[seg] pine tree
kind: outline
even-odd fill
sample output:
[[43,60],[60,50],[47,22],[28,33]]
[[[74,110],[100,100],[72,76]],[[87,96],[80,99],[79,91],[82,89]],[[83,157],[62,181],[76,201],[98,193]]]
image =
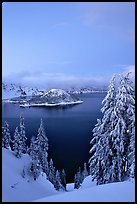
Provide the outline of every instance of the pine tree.
[[84,179],[89,175],[87,169],[86,163],[84,163],[84,168],[82,172],[82,183]]
[[48,179],[54,186],[55,181],[56,171],[54,166],[53,165],[53,161],[51,157],[49,164],[49,170]]
[[20,137],[22,141],[22,153],[26,153],[26,149],[27,151],[26,146],[26,142],[27,138],[25,134],[25,128],[23,115],[21,115],[20,118],[20,123],[19,127]]
[[2,147],[6,148],[7,149],[11,149],[10,145],[11,139],[10,135],[9,126],[7,122],[5,120],[5,123],[3,129],[3,134],[2,143]]
[[[116,98],[116,112],[119,118],[123,121],[122,128],[122,132],[123,150],[123,166],[122,173],[123,177],[125,176],[129,176],[130,172],[131,160],[134,161],[134,144],[135,130],[134,132],[135,124],[135,95],[134,90],[133,83],[129,78],[129,76],[130,72],[124,76],[120,76],[120,84]],[[132,143],[133,145],[133,146],[131,145]]]
[[96,180],[97,184],[103,183],[102,182],[104,168],[103,155],[102,153],[103,151],[104,146],[103,148],[103,140],[101,136],[102,127],[101,124],[101,120],[99,119],[97,119],[97,124],[96,124],[94,129],[93,130],[93,137],[90,143],[92,145],[92,149],[91,147],[90,152],[92,155],[89,161],[90,165],[90,173],[92,177],[92,181]]
[[31,163],[30,170],[31,173],[35,181],[37,179],[41,172],[41,167],[39,162],[38,157],[36,154]]
[[61,183],[65,189],[66,191],[66,174],[64,169],[63,169],[60,175],[62,176],[60,176],[61,178]]
[[61,180],[59,171],[57,169],[56,174],[54,186],[56,190],[64,189],[63,188],[63,186],[61,184]]
[[41,172],[41,168],[38,156],[38,152],[39,150],[35,141],[35,139],[33,136],[31,139],[30,148],[29,152],[32,160],[30,168],[31,175],[33,176],[34,180],[36,180],[40,174]]
[[106,96],[102,102],[102,104],[104,104],[102,109],[101,110],[104,115],[103,116],[102,120],[98,120],[97,124],[93,130],[93,138],[91,141],[92,147],[90,151],[92,154],[90,161],[90,172],[92,176],[93,180],[96,180],[97,184],[107,183],[111,181],[111,177],[112,169],[111,169],[113,158],[112,158],[115,151],[115,146],[113,146],[114,138],[113,139],[113,134],[111,134],[114,129],[116,125],[116,118],[114,110],[115,106],[115,93],[116,95],[115,87],[115,76],[113,76]]
[[[92,154],[90,161],[90,172],[92,176],[93,180],[96,179],[97,184],[107,183],[117,181],[122,181],[129,171],[129,164],[128,157],[129,153],[132,148],[128,146],[132,143],[131,140],[131,133],[134,126],[133,122],[134,114],[134,92],[129,81],[128,75],[120,77],[120,85],[117,92],[115,90],[115,85],[114,81],[115,77],[112,78],[107,95],[103,101],[104,105],[101,110],[104,115],[103,116],[102,121],[98,120],[98,123],[93,130],[93,138],[91,141],[92,147],[90,151]],[[132,138],[134,141],[133,137]]]
[[38,130],[38,134],[36,140],[37,146],[39,150],[39,151],[38,155],[39,159],[43,172],[46,172],[44,173],[48,174],[48,159],[47,161],[48,153],[48,139],[47,139],[43,125],[43,122],[41,118],[41,122],[40,127]]
[[29,155],[31,156],[32,160],[35,154],[36,151],[37,153],[38,149],[36,146],[35,137],[34,136],[31,138],[29,150]]
[[74,180],[74,189],[78,189],[81,185],[82,181],[81,176],[80,167],[78,171],[75,175]]
[[16,127],[14,134],[13,146],[13,150],[17,158],[20,158],[22,154],[22,142],[19,131],[18,132],[18,127]]
[[135,176],[135,125],[134,128],[132,130],[132,135],[130,141],[129,152],[128,156],[129,170],[129,175],[128,173],[129,177],[130,177],[134,178]]

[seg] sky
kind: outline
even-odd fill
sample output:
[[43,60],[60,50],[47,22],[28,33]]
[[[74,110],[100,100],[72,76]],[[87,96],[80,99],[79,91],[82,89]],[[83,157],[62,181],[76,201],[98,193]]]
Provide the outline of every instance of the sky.
[[135,71],[135,2],[4,2],[2,5],[2,79],[5,81],[47,88],[48,87],[56,88],[73,86],[98,85],[102,86],[108,83],[114,74],[120,74],[130,70]]

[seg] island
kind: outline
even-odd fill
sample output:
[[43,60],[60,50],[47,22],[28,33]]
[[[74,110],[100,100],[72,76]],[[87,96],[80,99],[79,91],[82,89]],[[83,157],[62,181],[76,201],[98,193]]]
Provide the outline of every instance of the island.
[[65,91],[61,89],[51,89],[51,90],[47,92],[43,95],[38,97],[34,97],[29,100],[28,100],[25,102],[20,103],[20,107],[35,107],[44,106],[51,107],[60,106],[73,105],[83,103],[83,101],[76,98]]

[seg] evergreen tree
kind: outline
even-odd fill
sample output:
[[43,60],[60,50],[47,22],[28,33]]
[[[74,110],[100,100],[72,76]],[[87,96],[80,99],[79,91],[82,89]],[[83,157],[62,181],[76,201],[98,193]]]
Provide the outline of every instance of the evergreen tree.
[[27,148],[26,147],[26,142],[27,138],[25,132],[25,128],[23,115],[21,115],[20,118],[19,133],[20,131],[20,138],[22,141],[22,153],[26,153]]
[[75,173],[74,182],[74,189],[78,189],[81,185],[82,181],[81,179],[81,175],[80,168],[76,174]]
[[[133,84],[129,77],[130,72],[125,75],[126,76],[121,76],[120,79],[120,84],[116,97],[116,113],[119,119],[120,118],[121,119],[123,124],[122,125],[121,130],[122,128],[122,132],[123,150],[123,165],[122,172],[123,176],[129,176],[130,172],[131,160],[134,161],[134,146],[135,130],[134,132],[135,124],[135,96]],[[133,147],[132,145],[133,143]]]
[[13,150],[17,158],[20,158],[22,154],[22,142],[19,131],[18,132],[18,127],[16,127],[14,134],[13,146]]
[[59,171],[57,169],[56,174],[54,186],[56,190],[64,189],[63,188],[63,186],[61,184],[61,180]]
[[54,185],[55,181],[56,171],[54,166],[53,165],[53,161],[51,157],[49,164],[49,171],[48,178],[50,182]]
[[7,122],[5,120],[5,123],[3,129],[3,134],[2,143],[2,147],[6,148],[7,149],[11,149],[10,146],[11,139],[10,135],[9,126]]
[[29,152],[32,160],[30,168],[31,175],[33,176],[34,180],[36,180],[40,174],[41,172],[41,168],[38,156],[38,152],[39,150],[35,141],[35,139],[33,136],[31,139],[30,148]]
[[103,153],[103,138],[101,136],[102,127],[101,124],[101,120],[99,119],[97,119],[97,124],[96,124],[94,129],[93,130],[93,137],[90,143],[92,145],[92,149],[91,147],[90,152],[92,155],[89,161],[90,165],[90,173],[92,177],[92,181],[96,180],[97,184],[103,183],[102,182],[104,167],[103,156],[102,151]]
[[129,170],[129,166],[128,157],[131,148],[130,149],[128,145],[135,142],[131,142],[131,133],[134,127],[133,123],[134,113],[134,92],[129,81],[128,75],[120,77],[120,85],[116,94],[115,85],[114,81],[115,77],[112,78],[107,95],[103,101],[104,105],[101,110],[104,115],[103,116],[102,121],[98,120],[98,123],[93,130],[93,138],[91,141],[92,147],[90,151],[92,154],[90,161],[90,172],[92,176],[93,180],[96,179],[97,184],[107,183],[117,181],[121,181],[127,174]]
[[65,189],[66,191],[66,174],[64,168],[61,173],[61,183]]
[[36,154],[33,159],[31,163],[30,170],[31,173],[35,181],[37,179],[41,172],[41,168],[38,158],[37,154]]
[[29,155],[31,156],[32,160],[36,152],[37,152],[38,155],[38,148],[36,146],[35,137],[34,136],[31,138],[29,150]]
[[128,173],[129,177],[130,177],[134,178],[135,176],[135,125],[133,129],[132,132],[133,130],[132,135],[130,141],[129,152],[128,156],[129,170],[129,175]]
[[38,134],[36,140],[37,146],[39,151],[38,154],[39,159],[43,172],[46,172],[44,173],[48,174],[48,159],[47,161],[48,153],[48,139],[47,139],[43,125],[43,122],[41,118],[41,122],[40,127],[38,130]]
[[82,183],[84,179],[89,175],[87,169],[86,163],[84,163],[84,168],[82,172]]
[[102,120],[98,120],[97,124],[93,130],[93,138],[91,141],[92,147],[90,151],[92,154],[90,161],[90,172],[94,181],[94,178],[98,184],[107,183],[111,181],[111,173],[113,173],[111,168],[113,159],[114,159],[113,156],[115,151],[115,147],[113,144],[114,140],[112,132],[114,129],[116,125],[116,118],[114,110],[115,106],[115,76],[113,76],[112,80],[111,80],[107,95],[106,96],[102,102],[102,104],[104,104],[102,109],[101,110],[104,115],[103,116]]

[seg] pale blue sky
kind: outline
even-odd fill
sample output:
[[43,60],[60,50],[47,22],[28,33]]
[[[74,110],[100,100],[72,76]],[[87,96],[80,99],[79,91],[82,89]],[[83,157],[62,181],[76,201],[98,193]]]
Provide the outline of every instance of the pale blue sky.
[[114,73],[118,74],[130,69],[134,69],[135,59],[135,3],[123,2],[111,2],[107,3],[91,2],[84,3],[80,2],[76,3],[72,2],[64,3],[61,2],[41,3],[42,2],[12,3],[7,2],[2,4],[2,72],[3,80],[6,80],[14,82],[19,82],[46,87],[47,86],[67,86],[75,84],[80,85],[102,83],[109,80]]

